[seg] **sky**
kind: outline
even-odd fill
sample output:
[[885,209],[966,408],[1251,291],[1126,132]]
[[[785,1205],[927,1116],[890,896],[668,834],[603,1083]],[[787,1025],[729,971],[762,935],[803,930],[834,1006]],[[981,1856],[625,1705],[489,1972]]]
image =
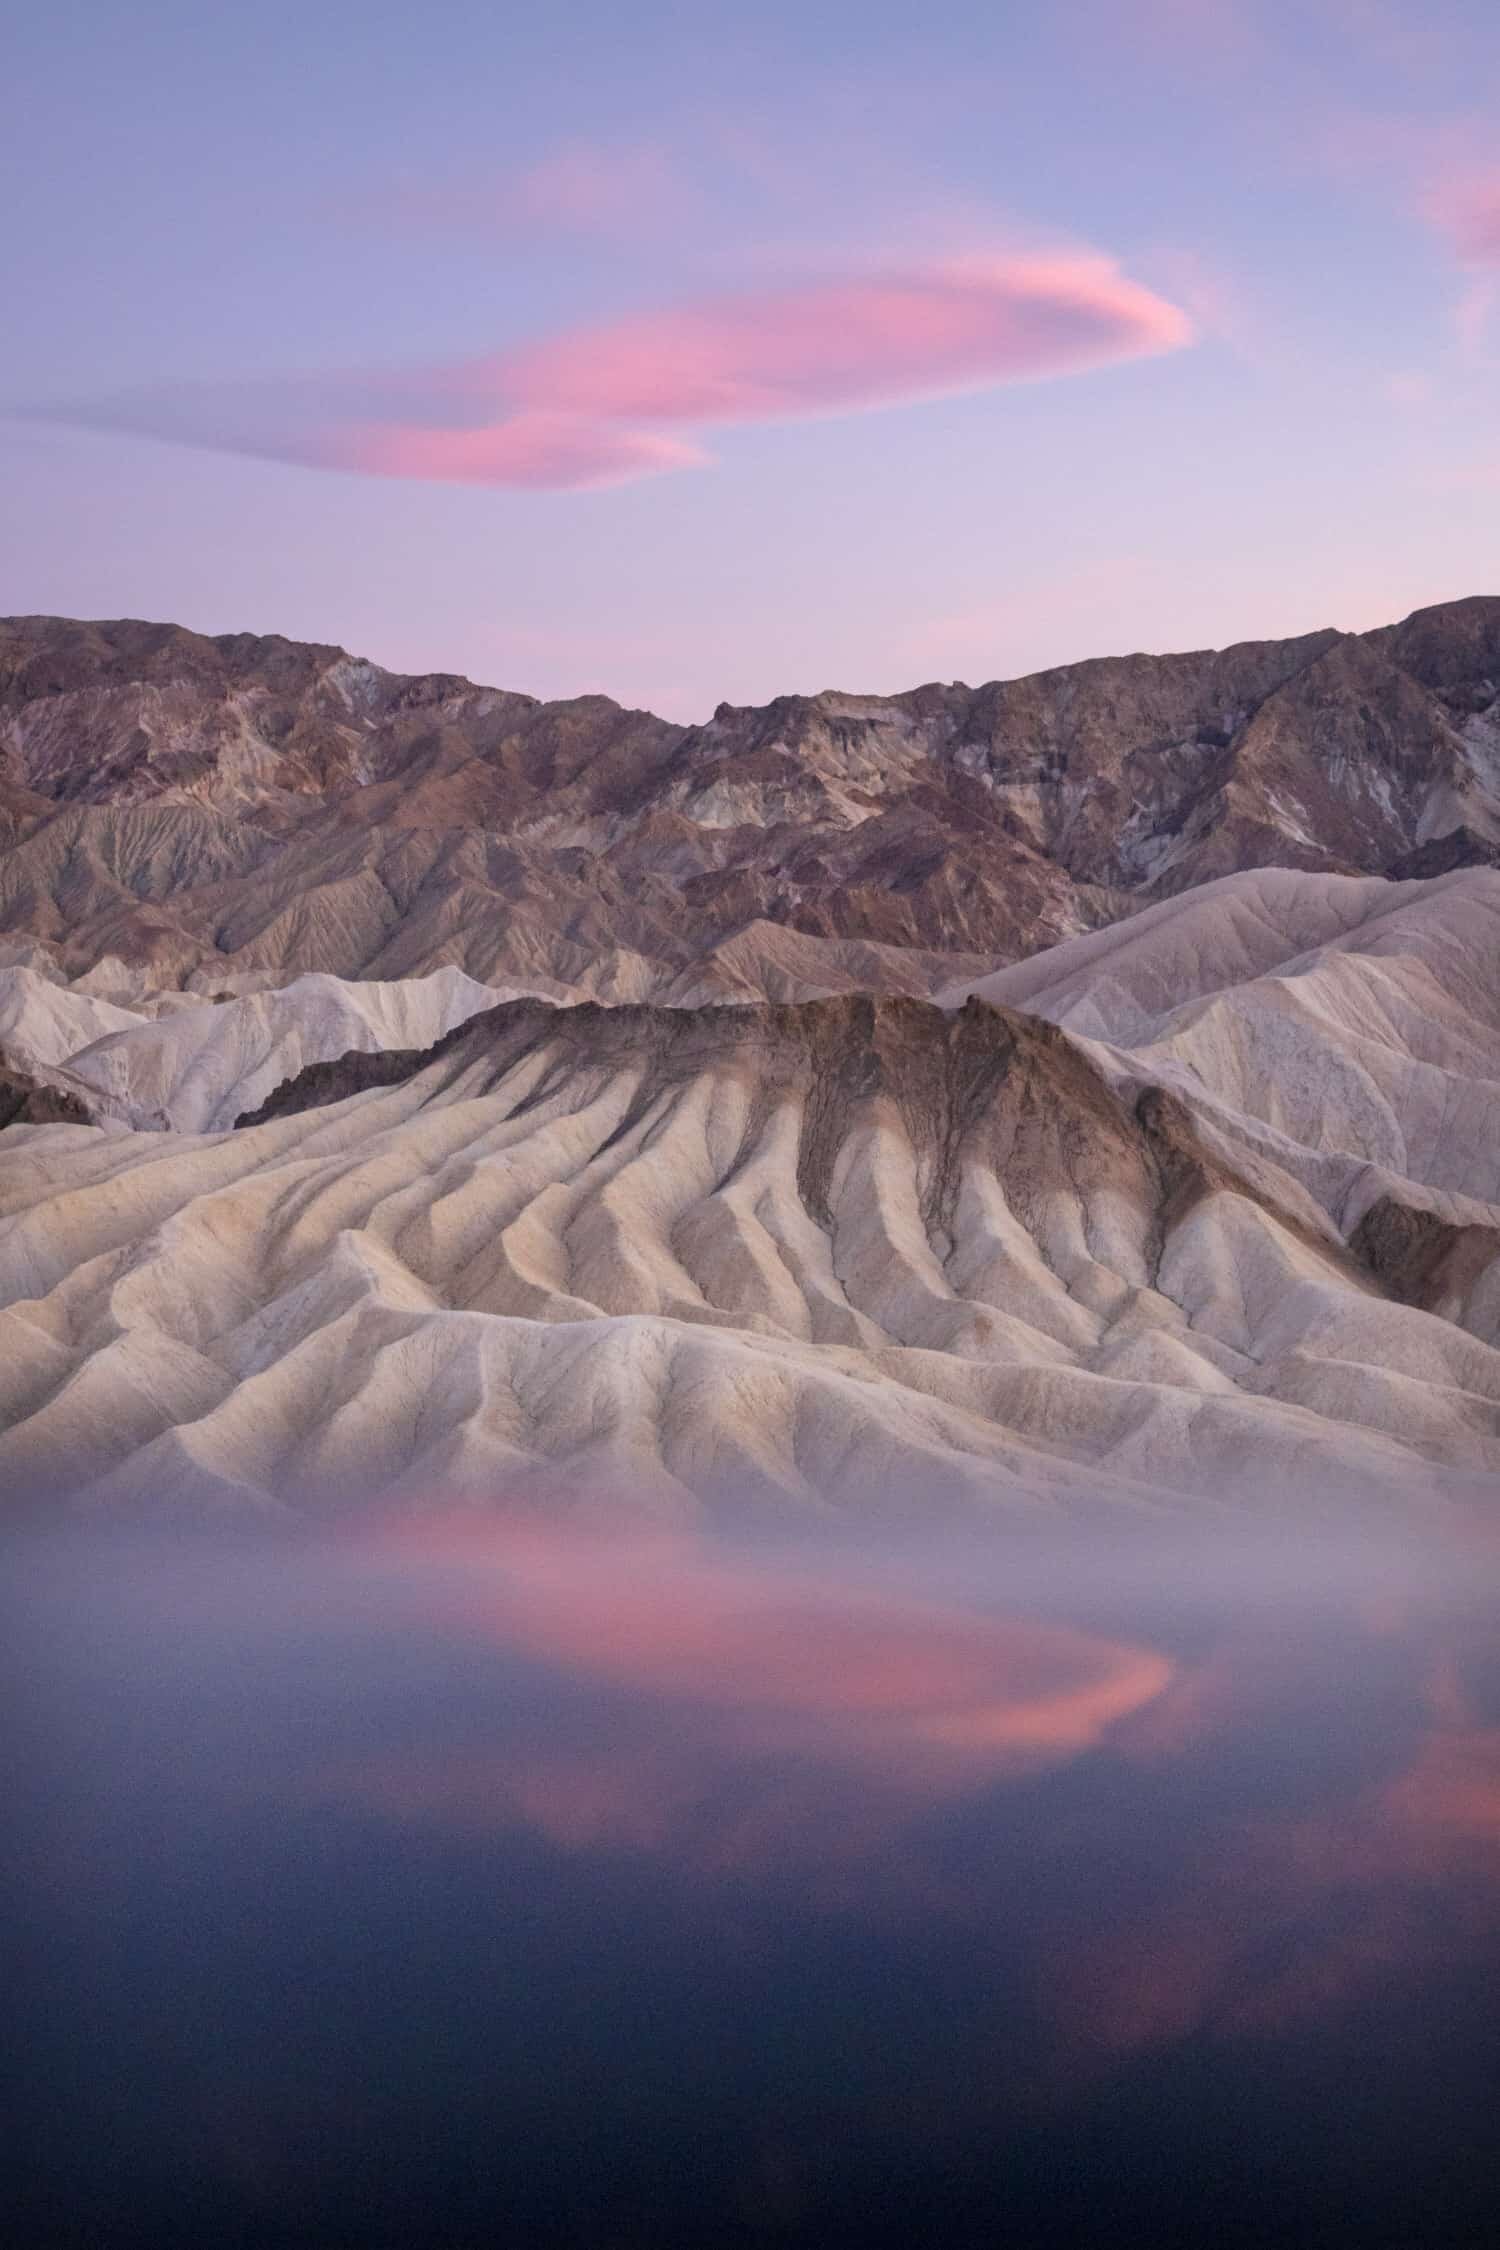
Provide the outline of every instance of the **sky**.
[[0,161],[0,297],[11,317],[0,373],[0,611],[147,617],[335,642],[401,671],[446,670],[551,697],[601,690],[684,721],[779,694],[1004,677],[1091,655],[1379,624],[1426,603],[1500,589],[1500,11],[1491,0],[1001,0],[762,0],[753,8],[558,0],[543,10],[460,0],[276,0],[233,11],[186,0],[59,0],[11,18]]

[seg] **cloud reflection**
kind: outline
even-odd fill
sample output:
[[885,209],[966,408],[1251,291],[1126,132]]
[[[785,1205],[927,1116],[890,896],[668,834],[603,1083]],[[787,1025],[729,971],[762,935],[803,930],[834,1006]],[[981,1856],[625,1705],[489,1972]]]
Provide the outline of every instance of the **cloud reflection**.
[[[1341,1556],[1268,1544],[1261,1567],[1205,1541],[1188,1561],[1095,1545],[876,1550],[842,1541],[736,1544],[687,1527],[516,1514],[425,1516],[230,1556],[180,1550],[60,1578],[42,1658],[110,1691],[75,1750],[84,1785],[73,1812],[65,1790],[27,1846],[37,1883],[103,1918],[118,1874],[90,1793],[155,1810],[166,1799],[297,1836],[346,1834],[358,1866],[461,1865],[483,1894],[511,1868],[595,1895],[646,1895],[736,1944],[762,1945],[789,1903],[907,1948],[918,1934],[1029,2011],[1014,2052],[995,2055],[1006,2100],[1060,2101],[1195,2040],[1248,2049],[1344,2023],[1492,1958],[1500,1877],[1500,1673],[1493,1652],[1493,1563],[1481,1553]],[[69,1754],[54,1716],[37,1748],[53,1766]],[[932,2104],[942,2110],[946,2049],[933,2055]]]
[[[1157,1617],[1161,1640],[907,1592],[805,1560],[734,1554],[676,1528],[619,1536],[540,1523],[468,1524],[391,1535],[388,1560],[432,1573],[422,1600],[446,1630],[544,1666],[554,1678],[599,1691],[608,1724],[577,1739],[524,1729],[454,1751],[426,1744],[346,1763],[316,1785],[392,1818],[448,1823],[472,1833],[525,1827],[564,1851],[653,1853],[678,1872],[810,1878],[829,1899],[854,1895],[968,1924],[979,1947],[994,1943],[992,1885],[1002,1866],[1013,1889],[1011,1941],[1024,1937],[1054,2069],[1065,2084],[1196,2035],[1263,2040],[1359,2004],[1372,1990],[1473,1948],[1500,1885],[1500,1737],[1476,1688],[1475,1628],[1436,1605],[1356,1592],[1346,1603],[1232,1602],[1209,1635]],[[935,1862],[929,1825],[940,1809],[964,1807],[987,1842],[975,1864]]]
[[[1061,2052],[1099,2066],[1205,2034],[1221,2039],[1280,2039],[1368,2004],[1375,1994],[1421,1985],[1474,1953],[1493,1929],[1500,1878],[1500,1727],[1482,1723],[1484,1648],[1493,1620],[1364,1606],[1352,1616],[1262,1620],[1258,1630],[1233,1629],[1115,1738],[1126,1765],[1156,1775],[1167,1802],[1189,1777],[1197,1817],[1185,1820],[1176,1796],[1177,1840],[1170,1867],[1145,1895],[1100,1896],[1093,1928],[1054,1931],[1039,1966]],[[1211,1776],[1235,1777],[1236,1786],[1215,1804]]]
[[666,1529],[616,1534],[510,1519],[401,1528],[387,1535],[386,1557],[425,1588],[419,1600],[446,1631],[472,1637],[603,1696],[608,1742],[576,1744],[506,1734],[456,1752],[425,1743],[361,1760],[320,1776],[320,1785],[401,1817],[435,1817],[471,1828],[525,1823],[563,1847],[655,1850],[718,1866],[856,1857],[879,1848],[915,1808],[1079,1757],[1164,1690],[1175,1668],[1161,1650],[1068,1626],[917,1597],[797,1559],[733,1555],[690,1533]]

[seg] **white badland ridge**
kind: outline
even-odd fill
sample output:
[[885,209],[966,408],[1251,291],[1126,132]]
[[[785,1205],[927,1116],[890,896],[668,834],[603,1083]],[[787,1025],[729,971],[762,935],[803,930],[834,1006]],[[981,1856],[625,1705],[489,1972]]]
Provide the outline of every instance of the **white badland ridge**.
[[[1500,873],[1473,869],[1424,884],[1266,872],[1228,878],[980,982],[984,997],[1064,1024],[1062,1038],[1024,1016],[942,1015],[911,1001],[699,1016],[524,1009],[504,1035],[485,1025],[406,1079],[234,1132],[221,1129],[306,1059],[428,1043],[496,997],[455,973],[381,988],[306,977],[280,991],[111,1026],[75,988],[8,987],[13,1028],[118,1109],[105,1125],[13,1125],[0,1136],[0,1480],[116,1506],[346,1504],[391,1487],[420,1498],[607,1490],[663,1507],[746,1497],[800,1508],[1437,1508],[1487,1503],[1500,1469]],[[928,1083],[961,1041],[988,1089],[962,1135],[928,1128]],[[1148,1083],[1175,1088],[1188,1124],[1133,1107]],[[1402,1231],[1411,1214],[1440,1228],[1413,1264]]]
[[1445,1208],[1455,1198],[1500,1204],[1500,871],[1471,868],[1430,881],[1400,883],[1261,870],[1228,877],[999,972],[945,989],[947,1005],[971,993],[1042,1015],[1082,1041],[1114,1083],[1128,1090],[1152,1083],[1180,1093],[1240,1145],[1267,1153],[1307,1186],[1346,1232],[1383,1188],[1397,1180],[1435,1191],[1421,1200]]
[[486,986],[449,967],[417,979],[355,983],[312,972],[283,987],[213,1002],[203,998],[165,1014],[131,1010],[94,998],[25,967],[0,968],[0,1047],[24,1068],[45,1073],[48,1083],[81,1096],[95,1118],[143,1129],[193,1133],[225,1130],[308,1064],[355,1052],[427,1048],[466,1019],[506,999],[533,994],[535,986]]

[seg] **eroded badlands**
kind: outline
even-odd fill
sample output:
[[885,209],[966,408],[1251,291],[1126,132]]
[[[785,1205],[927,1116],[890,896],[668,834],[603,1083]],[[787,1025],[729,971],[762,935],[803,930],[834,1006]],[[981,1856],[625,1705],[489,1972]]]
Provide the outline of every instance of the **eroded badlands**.
[[1471,868],[1424,884],[1260,871],[1210,885],[1012,968],[940,988],[942,1001],[863,996],[676,1009],[497,995],[456,976],[365,987],[320,977],[217,1006],[187,1000],[119,1024],[101,999],[13,968],[2,1017],[12,1077],[73,1089],[93,1121],[13,1124],[0,1137],[0,1469],[9,1490],[114,1507],[341,1506],[393,1488],[414,1497],[606,1496],[666,1509],[744,1500],[803,1509],[1463,1511],[1487,1505],[1500,1464],[1500,872]]

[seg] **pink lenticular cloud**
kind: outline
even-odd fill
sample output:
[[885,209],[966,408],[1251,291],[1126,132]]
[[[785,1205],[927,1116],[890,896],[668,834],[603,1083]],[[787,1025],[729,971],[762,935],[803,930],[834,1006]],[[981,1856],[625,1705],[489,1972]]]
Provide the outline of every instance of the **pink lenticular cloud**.
[[852,274],[793,289],[725,296],[569,332],[484,359],[397,373],[274,383],[155,391],[69,410],[61,418],[325,467],[387,476],[535,489],[579,489],[701,463],[707,456],[677,431],[864,411],[1087,370],[1181,348],[1194,336],[1188,315],[1095,254],[1049,256],[953,259],[890,274]]
[[861,409],[991,387],[1004,382],[1069,372],[1178,347],[1191,337],[1188,317],[1100,258],[957,260],[901,276],[839,279],[796,290],[727,298],[646,315],[544,342],[495,363],[501,388],[531,403],[614,419],[720,425]]

